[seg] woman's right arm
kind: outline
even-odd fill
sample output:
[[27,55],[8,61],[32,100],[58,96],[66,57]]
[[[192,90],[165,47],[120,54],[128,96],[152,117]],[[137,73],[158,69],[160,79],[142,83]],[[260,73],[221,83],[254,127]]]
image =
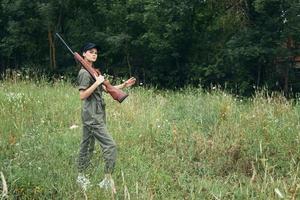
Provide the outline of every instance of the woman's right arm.
[[80,99],[83,100],[89,97],[99,85],[103,83],[104,79],[104,76],[100,75],[98,76],[94,76],[96,77],[96,81],[88,88],[84,90],[81,90],[79,91],[80,95]]

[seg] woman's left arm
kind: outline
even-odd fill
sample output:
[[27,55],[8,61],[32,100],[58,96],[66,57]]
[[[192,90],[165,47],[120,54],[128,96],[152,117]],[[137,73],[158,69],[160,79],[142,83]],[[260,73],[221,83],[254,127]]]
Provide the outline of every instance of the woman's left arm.
[[124,82],[124,83],[117,85],[113,86],[119,89],[121,89],[129,87],[135,84],[136,80],[134,77],[131,77],[131,78]]
[[[124,82],[124,83],[117,85],[113,86],[116,88],[121,89],[128,87],[129,87],[135,84],[136,80],[134,77],[131,77],[131,78]],[[107,90],[104,84],[102,84],[102,87],[105,92],[107,92]]]

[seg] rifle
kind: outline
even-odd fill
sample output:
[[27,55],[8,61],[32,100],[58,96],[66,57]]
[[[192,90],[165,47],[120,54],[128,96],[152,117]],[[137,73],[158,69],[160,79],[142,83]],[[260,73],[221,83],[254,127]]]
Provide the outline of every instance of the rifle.
[[[74,59],[80,62],[85,69],[89,72],[92,77],[96,80],[95,75],[101,75],[101,73],[100,71],[95,69],[87,62],[76,52],[73,52],[71,49],[57,32],[56,35],[68,49],[74,56]],[[108,80],[104,80],[103,84],[106,88],[107,92],[111,95],[113,99],[118,101],[120,104],[127,96],[128,98],[128,94],[127,94],[121,90],[112,86]]]

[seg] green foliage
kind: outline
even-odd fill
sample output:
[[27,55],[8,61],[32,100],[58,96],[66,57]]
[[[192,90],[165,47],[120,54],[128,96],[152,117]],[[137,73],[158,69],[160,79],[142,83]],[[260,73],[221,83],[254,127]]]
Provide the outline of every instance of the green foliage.
[[298,50],[297,46],[286,48],[289,39],[293,38],[297,45],[299,42],[299,36],[295,36],[296,33],[300,31],[300,27],[299,23],[294,23],[289,17],[293,16],[293,20],[300,17],[293,12],[300,9],[298,1],[270,1],[258,0],[256,1],[248,1],[249,6],[247,12],[247,24],[240,29],[237,34],[232,37],[227,43],[226,55],[229,59],[232,66],[237,69],[238,72],[234,78],[233,83],[236,83],[235,79],[246,82],[246,88],[240,88],[244,90],[250,89],[253,85],[258,87],[266,85],[271,89],[278,89],[278,86],[283,88],[284,86],[282,79],[286,78],[285,71],[291,67],[291,60],[285,63],[277,63],[278,59],[289,58],[298,55],[297,50]]
[[[179,91],[161,91],[136,87],[126,91],[131,95],[120,105],[106,94],[108,127],[118,146],[118,158],[117,167],[113,176],[116,183],[117,193],[114,199],[155,199],[277,199],[281,196],[285,199],[296,199],[300,198],[299,185],[299,157],[300,153],[299,126],[300,106],[298,101],[287,101],[283,96],[274,94],[270,96],[263,91],[248,99],[240,99],[219,90],[208,92],[195,88],[186,88]],[[35,81],[12,79],[8,79],[0,83],[0,170],[4,175],[8,185],[8,199],[84,199],[84,194],[76,183],[76,162],[81,136],[80,105],[77,89],[67,81],[59,80],[51,84],[44,80]],[[96,185],[104,175],[100,149],[97,145],[92,164],[87,173],[90,177],[93,185],[86,193],[88,199],[113,199],[109,191],[102,190]],[[2,187],[2,182],[0,182],[0,194]]]
[[[268,86],[272,90],[284,89],[285,93],[292,88],[296,93],[300,89],[295,86],[297,79],[297,71],[292,68],[294,64],[292,58],[300,54],[299,49],[300,32],[299,17],[300,8],[298,0],[283,1],[279,0],[227,0],[223,1],[207,0],[190,1],[192,0],[174,1],[161,0],[155,1],[128,0],[124,1],[114,0],[110,1],[98,0],[91,2],[85,0],[45,1],[37,1],[19,0],[15,1],[1,0],[0,19],[1,30],[0,35],[0,64],[2,69],[11,68],[18,69],[35,65],[44,67],[49,75],[58,74],[62,75],[69,72],[75,64],[69,53],[61,43],[54,36],[54,32],[60,32],[74,50],[79,52],[81,46],[88,41],[95,42],[101,46],[100,56],[97,65],[103,72],[119,77],[136,76],[140,82],[153,85],[162,88],[177,88],[190,84],[208,87],[212,85],[221,85],[236,93],[249,95],[253,94],[253,86],[258,87]],[[287,48],[288,41],[292,41],[293,45]]]

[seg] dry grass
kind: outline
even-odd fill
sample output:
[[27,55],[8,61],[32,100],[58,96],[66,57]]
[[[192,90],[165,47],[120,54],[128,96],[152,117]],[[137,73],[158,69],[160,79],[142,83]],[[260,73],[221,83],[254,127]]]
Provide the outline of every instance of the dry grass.
[[[139,88],[129,89],[130,96],[124,103],[118,104],[106,95],[109,130],[118,144],[118,162],[114,176],[117,192],[115,199],[280,199],[300,199],[299,171],[300,151],[300,107],[298,102],[287,101],[282,97],[265,97],[262,92],[252,98],[241,100],[221,91],[215,91],[208,93],[198,89],[187,88],[176,92]],[[44,81],[37,82],[27,81],[10,81],[0,82],[0,169],[6,178],[9,199],[83,199],[84,195],[74,180],[77,174],[75,164],[81,136],[80,103],[76,88],[67,82],[61,81],[51,85]],[[111,194],[97,188],[96,184],[103,176],[103,165],[100,148],[97,147],[92,166],[88,171],[94,186],[86,192],[88,199],[112,199]]]

